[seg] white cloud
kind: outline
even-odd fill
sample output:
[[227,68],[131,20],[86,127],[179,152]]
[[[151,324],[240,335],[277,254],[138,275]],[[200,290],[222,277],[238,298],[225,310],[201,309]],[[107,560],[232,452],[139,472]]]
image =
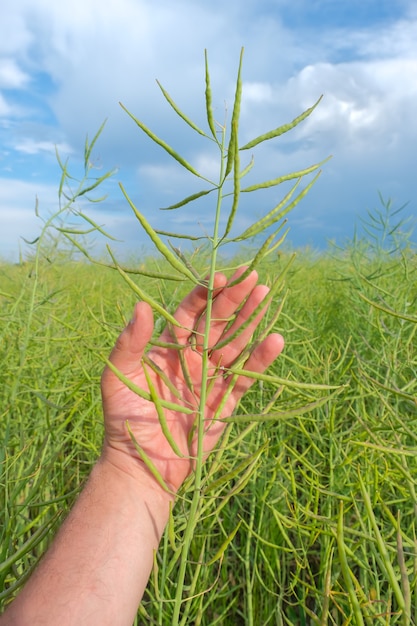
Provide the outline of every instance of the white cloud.
[[293,82],[297,82],[296,91],[308,94],[316,90],[319,82],[325,96],[319,107],[300,129],[300,134],[305,137],[312,137],[316,132],[329,133],[338,146],[345,145],[351,150],[363,145],[364,141],[372,141],[375,146],[383,142],[388,143],[395,136],[402,136],[407,144],[410,135],[415,136],[417,132],[417,121],[414,115],[413,104],[417,99],[417,60],[407,60],[393,59],[385,61],[370,61],[338,64],[340,65],[322,64],[305,68]]
[[[400,21],[380,29],[328,30],[324,24],[321,36],[304,28],[305,38],[301,43],[296,34],[284,29],[276,11],[274,18],[249,11],[248,19],[235,2],[217,12],[201,3],[160,3],[156,11],[147,0],[109,0],[104,10],[99,0],[77,0],[71,3],[58,3],[41,0],[35,6],[28,0],[17,0],[17,6],[28,21],[21,23],[22,32],[31,29],[33,36],[28,42],[37,41],[32,60],[55,81],[57,88],[48,100],[60,124],[67,131],[69,143],[80,145],[86,132],[97,127],[105,117],[111,116],[103,140],[112,145],[118,161],[131,159],[136,141],[132,136],[132,125],[116,104],[120,100],[152,126],[152,119],[157,119],[159,126],[171,132],[170,115],[153,81],[156,76],[190,113],[203,107],[203,47],[209,47],[216,112],[222,119],[224,98],[232,99],[234,90],[234,76],[240,45],[245,43],[247,48],[244,61],[244,96],[243,111],[258,117],[255,126],[282,112],[289,115],[308,106],[324,91],[326,98],[314,116],[315,120],[329,118],[323,111],[327,110],[334,120],[342,120],[350,126],[372,120],[367,110],[398,88],[400,76],[404,85],[415,79],[415,68],[407,67],[407,60],[416,54],[417,21]],[[323,60],[326,56],[330,58],[341,47],[355,50],[355,62],[341,64]],[[394,56],[399,64],[392,75],[377,81],[372,73],[376,62],[387,69]],[[176,41],[174,33],[181,33],[181,46]],[[236,17],[234,29],[230,30],[230,19]],[[294,58],[301,69],[295,71]],[[229,37],[223,37],[229,27]],[[288,78],[283,80],[284,70]]]
[[257,82],[248,82],[244,82],[243,89],[243,102],[248,102],[246,101],[257,103],[267,102],[267,103],[271,102],[272,97],[273,93],[272,89],[271,84],[267,83]]
[[57,207],[57,197],[56,186],[43,185],[38,183],[30,183],[10,178],[0,178],[0,221],[3,235],[0,239],[0,258],[15,260],[19,247],[25,247],[22,237],[28,240],[34,240],[40,233],[41,223],[35,212],[36,201],[38,197],[39,205],[45,213]]
[[69,145],[65,143],[54,144],[53,142],[49,141],[37,141],[29,137],[14,145],[14,149],[19,152],[29,155],[33,155],[41,153],[46,153],[55,154],[56,150],[61,154],[71,154],[73,151]]
[[1,93],[0,94],[0,118],[8,116],[11,112],[11,108],[8,104],[4,97],[3,97]]
[[25,54],[32,41],[32,37],[30,25],[27,20],[27,11],[29,8],[30,0],[26,1],[16,0],[7,6],[7,10],[2,10],[1,21],[0,56],[10,56],[19,53]]
[[[19,157],[45,157],[54,151],[57,136],[61,152],[70,153],[73,145],[82,148],[86,131],[90,136],[106,117],[110,118],[96,149],[109,168],[120,164],[122,178],[132,171],[139,174],[140,194],[148,206],[155,192],[174,195],[172,202],[194,191],[178,168],[167,165],[166,155],[161,155],[118,107],[119,100],[207,174],[217,178],[217,161],[175,117],[153,81],[156,76],[191,118],[204,127],[204,47],[208,47],[216,118],[223,122],[226,107],[230,116],[240,45],[244,46],[241,142],[294,118],[324,93],[324,99],[313,115],[294,131],[262,149],[255,165],[258,178],[308,165],[334,152],[335,157],[319,184],[323,194],[338,182],[340,193],[347,197],[354,185],[366,185],[375,195],[379,179],[399,190],[414,156],[417,125],[414,113],[417,91],[417,15],[412,2],[409,17],[355,29],[302,25],[302,30],[284,28],[278,9],[285,10],[286,0],[279,3],[248,2],[243,11],[241,2],[213,3],[183,1],[115,0],[76,0],[69,2],[14,0],[0,26],[0,55],[9,60],[0,72],[0,87],[8,85],[21,90],[28,86],[28,77],[49,76],[49,89],[42,97],[55,118],[48,129],[44,119],[37,129],[20,126],[20,136],[7,144],[19,152]],[[24,115],[21,103],[11,104],[0,95],[0,116]],[[407,186],[405,200],[412,194]]]
[[363,54],[375,59],[379,59],[383,58],[388,59],[396,58],[400,59],[415,58],[415,54],[417,38],[417,14],[415,11],[415,15],[409,19],[400,19],[384,27],[372,37],[369,36],[370,33],[365,31],[357,36],[358,40],[358,44]]
[[27,73],[22,71],[17,64],[15,60],[8,58],[0,59],[0,88],[9,89],[18,89],[26,86],[30,79]]

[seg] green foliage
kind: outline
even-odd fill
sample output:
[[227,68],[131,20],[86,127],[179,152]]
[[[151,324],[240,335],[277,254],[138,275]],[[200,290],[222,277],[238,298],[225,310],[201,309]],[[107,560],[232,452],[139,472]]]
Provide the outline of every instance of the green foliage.
[[[215,451],[203,477],[203,505],[194,534],[187,571],[191,600],[185,605],[188,624],[331,624],[360,623],[358,610],[364,623],[416,623],[416,493],[417,397],[416,322],[409,319],[416,307],[416,253],[411,249],[396,256],[381,251],[378,258],[379,276],[369,280],[377,259],[372,248],[367,256],[350,244],[345,249],[317,257],[301,251],[287,273],[288,297],[275,328],[286,337],[286,350],[269,373],[277,379],[258,382],[238,408],[241,415],[270,411],[275,406],[283,413],[317,400],[317,393],[308,384],[343,385],[342,392],[309,413],[268,422],[229,423],[222,448]],[[0,491],[4,522],[1,527],[1,601],[12,597],[50,541],[50,530],[66,512],[99,452],[102,434],[99,380],[102,366],[98,353],[108,353],[136,298],[126,283],[104,268],[73,261],[43,264],[28,331],[29,343],[22,355],[34,277],[33,259],[21,266],[1,266],[1,423],[2,449]],[[179,551],[188,517],[188,506],[183,500],[176,507],[159,552],[156,569],[138,616],[138,623],[170,624],[178,571]],[[173,309],[183,295],[172,282],[162,285],[163,297]],[[275,264],[285,265],[288,259],[284,253],[259,267],[263,281],[271,277]],[[401,607],[412,617],[407,622]],[[281,383],[288,378],[295,386]]]
[[[247,269],[237,280],[241,280],[273,254],[286,238],[281,232],[285,224],[284,218],[306,194],[317,179],[321,162],[293,173],[288,173],[244,187],[240,182],[254,166],[254,157],[241,169],[240,153],[281,136],[301,123],[312,113],[318,102],[289,123],[256,137],[241,147],[239,141],[239,126],[242,95],[242,50],[237,74],[235,94],[230,124],[218,122],[214,117],[207,52],[205,58],[205,95],[207,130],[201,129],[176,103],[164,88],[158,83],[162,93],[168,104],[185,124],[217,150],[219,166],[217,180],[210,180],[172,146],[159,136],[135,115],[121,105],[139,129],[190,175],[204,182],[204,188],[163,209],[169,212],[188,209],[188,205],[210,195],[215,199],[211,231],[191,239],[206,239],[205,254],[199,256],[198,265],[192,252],[181,250],[181,242],[186,248],[191,236],[178,232],[163,233],[156,229],[145,215],[133,202],[124,186],[119,186],[141,228],[148,237],[164,268],[164,275],[159,277],[159,282],[165,279],[207,286],[208,293],[205,328],[202,339],[202,375],[195,424],[195,437],[197,448],[194,472],[181,498],[189,503],[188,520],[182,531],[180,547],[176,556],[178,563],[176,574],[175,597],[170,624],[185,624],[194,601],[192,592],[202,574],[200,566],[192,567],[192,546],[197,525],[208,505],[202,494],[206,482],[203,445],[207,396],[210,387],[209,366],[209,330],[211,324],[215,274],[222,267],[222,253],[225,247],[246,241],[250,244],[254,238],[269,230],[263,243],[250,259],[244,259]],[[84,177],[72,192],[74,178],[69,174],[67,166],[59,160],[62,171],[59,193],[64,202],[64,210],[87,223],[86,229],[55,225],[56,219],[61,217],[61,212],[49,222],[43,232],[52,227],[89,260],[95,262],[84,242],[79,240],[79,235],[86,236],[91,230],[104,236],[108,236],[87,214],[75,206],[111,176],[109,172],[99,178],[90,180],[91,151],[102,129],[99,129],[92,142],[87,141],[85,146]],[[276,187],[289,181],[296,181],[292,188],[277,205],[238,234],[233,234],[241,195],[267,188]],[[150,304],[156,314],[169,324],[178,325],[164,301],[148,292],[136,275],[149,276],[149,271],[140,272],[122,267],[109,245],[107,247],[111,261],[106,265],[116,270],[136,296]],[[238,422],[276,420],[310,411],[326,402],[329,397],[311,400],[284,413],[274,409],[273,402],[266,412],[255,409],[243,416],[228,416],[232,420]],[[173,450],[178,450],[168,431],[164,412],[167,407],[158,397],[155,389],[146,390],[134,388],[135,393],[152,401],[164,432]],[[226,339],[228,343],[240,334],[266,303],[270,303],[282,293],[288,265],[276,274],[267,299],[240,329]],[[158,481],[165,487],[161,476],[130,433],[137,452]],[[309,394],[326,392],[329,388],[311,384]],[[300,182],[313,174],[317,175],[301,189]],[[132,389],[131,384],[112,366],[121,380]],[[233,539],[230,534],[224,541],[224,551]],[[246,361],[242,358],[241,362],[235,364],[241,371]],[[231,377],[230,390],[238,379]],[[179,243],[174,246],[170,241],[174,238]],[[184,379],[189,379],[184,365]],[[251,346],[247,347],[246,359],[250,352]],[[226,344],[218,343],[216,349]],[[270,326],[277,320],[277,313]]]
[[[212,231],[203,250],[185,252],[169,243],[173,237],[188,244],[190,236],[158,232],[123,191],[141,227],[155,246],[155,255],[144,262],[121,265],[109,247],[109,261],[94,259],[85,240],[91,232],[111,237],[89,217],[85,202],[97,200],[90,194],[107,182],[110,172],[95,179],[90,155],[102,129],[85,147],[84,174],[78,182],[61,160],[60,206],[56,214],[48,218],[29,258],[18,266],[0,265],[1,397],[0,507],[5,519],[0,528],[0,599],[3,604],[11,599],[35,565],[50,539],[50,531],[65,513],[99,453],[102,436],[99,379],[103,364],[100,354],[108,354],[138,295],[151,303],[159,317],[157,334],[191,285],[202,281],[212,290],[214,274],[223,261],[220,252],[227,244],[246,242],[249,254],[228,262],[229,269],[244,264],[257,268],[262,280],[271,286],[271,306],[257,339],[274,330],[286,336],[286,351],[266,375],[259,377],[226,427],[223,439],[205,467],[200,455],[195,473],[183,488],[155,560],[154,572],[138,614],[137,623],[210,625],[263,624],[417,624],[416,496],[417,382],[416,336],[417,256],[403,234],[402,222],[389,203],[369,215],[367,241],[356,238],[343,249],[323,255],[277,253],[287,213],[301,200],[315,179],[300,190],[300,178],[317,173],[320,164],[242,189],[241,180],[255,161],[241,168],[240,153],[293,128],[313,111],[313,107],[290,122],[240,147],[238,137],[242,84],[240,61],[230,130],[214,120],[207,56],[205,90],[208,131],[202,130],[185,115],[161,86],[162,94],[184,122],[219,150],[219,181],[210,181],[134,115],[135,124],[192,175],[204,180],[205,188],[167,207],[175,211],[211,193],[216,199]],[[282,201],[241,233],[233,235],[241,195],[286,180],[296,181]],[[136,390],[153,400],[164,428],[164,407],[154,390]],[[251,242],[267,228],[271,228],[258,250]],[[219,219],[226,205],[226,220]]]

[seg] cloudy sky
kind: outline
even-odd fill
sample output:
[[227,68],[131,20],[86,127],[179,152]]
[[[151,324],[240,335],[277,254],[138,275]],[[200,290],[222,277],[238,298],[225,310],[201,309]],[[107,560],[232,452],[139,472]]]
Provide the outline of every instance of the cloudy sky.
[[[93,177],[117,167],[117,173],[102,189],[109,195],[103,203],[79,206],[91,218],[120,240],[119,250],[142,250],[146,239],[118,187],[119,181],[155,227],[198,234],[210,232],[213,213],[212,197],[170,213],[159,210],[202,188],[192,176],[183,172],[145,137],[119,105],[119,101],[188,159],[207,178],[217,177],[218,159],[212,142],[194,134],[174,117],[154,79],[158,79],[186,113],[205,129],[204,49],[208,50],[216,121],[230,120],[240,48],[244,46],[243,91],[240,143],[291,120],[324,95],[320,105],[308,119],[290,133],[255,150],[255,166],[251,174],[253,182],[300,170],[331,155],[312,191],[289,216],[291,244],[323,249],[330,239],[341,243],[352,237],[360,215],[380,206],[378,192],[397,208],[408,202],[402,216],[417,216],[417,115],[417,10],[415,0],[187,0],[73,0],[67,3],[50,0],[3,0],[0,11],[0,257],[14,260],[23,244],[22,238],[33,239],[40,233],[41,221],[35,214],[35,198],[44,219],[58,208],[59,169],[55,149],[75,176],[80,175],[86,134],[91,138],[106,118],[106,125],[93,153]],[[237,232],[261,216],[279,201],[286,189],[279,189],[244,195],[236,223]]]

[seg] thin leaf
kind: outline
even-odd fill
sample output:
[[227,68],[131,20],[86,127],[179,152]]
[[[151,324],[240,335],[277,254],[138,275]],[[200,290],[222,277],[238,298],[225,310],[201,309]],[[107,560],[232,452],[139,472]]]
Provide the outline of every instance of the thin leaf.
[[397,579],[397,576],[392,565],[388,551],[376,520],[371,500],[360,473],[358,471],[358,476],[360,488],[364,502],[366,511],[375,536],[381,565],[385,569],[385,573],[392,589],[400,610],[404,612],[406,608],[403,594]]
[[364,626],[364,623],[362,613],[359,602],[352,580],[352,577],[359,587],[359,584],[348,564],[344,539],[343,502],[340,502],[340,506],[337,529],[337,542],[339,558],[342,572],[350,602],[355,618],[355,624],[358,626]]
[[91,218],[89,217],[85,214],[81,212],[77,212],[77,216],[78,215],[94,227],[94,229],[101,233],[103,235],[107,238],[116,241],[121,241],[114,237],[108,233]]
[[129,435],[136,450],[141,459],[144,463],[150,472],[154,477],[163,490],[173,495],[173,491],[168,487],[161,474],[149,457],[144,451],[138,443],[130,427],[128,420],[126,420],[126,424]]
[[97,188],[102,182],[112,176],[113,176],[116,171],[117,170],[111,170],[107,172],[102,176],[94,180],[94,183],[93,183],[87,187],[82,189],[75,194],[77,198],[82,196]]
[[61,198],[64,184],[68,176],[68,170],[67,172],[68,163],[68,159],[63,163],[62,163],[57,147],[56,149],[56,157],[59,165],[61,169],[62,173],[60,180],[58,192],[58,197]]
[[13,564],[17,562],[26,554],[32,552],[34,548],[50,531],[53,526],[57,521],[61,513],[59,511],[33,532],[29,538],[18,548],[14,550],[12,555],[0,563],[0,572],[6,572]]
[[142,300],[148,303],[150,306],[170,323],[177,327],[181,327],[181,324],[162,306],[148,294],[138,286],[122,268],[118,266],[116,260],[113,256],[108,246],[107,248],[115,264],[115,268],[120,274],[124,279],[125,281],[139,297]]
[[171,447],[174,453],[179,457],[184,458],[184,454],[182,453],[173,437],[168,425],[164,410],[161,403],[161,399],[159,397],[155,387],[145,365],[143,363],[143,369],[148,386],[150,395],[150,398],[154,405],[157,412],[158,417],[161,429],[167,441]]
[[285,216],[290,209],[286,208],[286,206],[295,191],[299,185],[302,179],[300,177],[290,190],[279,203],[262,218],[255,222],[242,233],[233,240],[236,241],[241,241],[255,236],[278,220]]
[[397,552],[397,556],[401,578],[401,584],[403,592],[405,605],[404,616],[404,624],[408,625],[410,623],[411,613],[411,594],[409,577],[408,575],[403,545],[400,523],[400,512],[398,509],[397,516],[397,532],[396,536]]
[[271,247],[271,244],[280,230],[283,228],[284,224],[281,224],[278,229],[267,238],[257,252],[255,256],[250,263],[244,272],[240,275],[238,279],[232,281],[227,285],[230,287],[243,281],[259,264],[263,259],[281,245],[285,238],[288,231]]
[[107,120],[104,120],[93,138],[92,142],[89,145],[88,138],[87,134],[85,145],[84,156],[84,167],[86,172],[89,168],[89,164],[91,153],[97,141],[103,130]]
[[139,120],[131,113],[128,110],[121,102],[120,105],[125,111],[141,129],[146,134],[158,145],[161,147],[173,158],[181,165],[191,173],[201,179],[208,180],[204,177],[196,170],[180,155],[170,146],[166,142],[160,138],[154,133],[143,123]]
[[414,323],[417,323],[417,316],[408,315],[403,313],[399,313],[386,305],[384,306],[369,299],[362,292],[358,292],[359,297],[373,307],[384,312],[389,315],[400,319]]
[[178,233],[156,229],[155,228],[155,232],[159,235],[166,236],[166,237],[183,239],[191,241],[198,241],[202,239],[206,239],[206,235],[197,236],[189,235]]
[[255,161],[253,156],[252,156],[250,161],[246,167],[242,170],[240,174],[240,178],[242,178],[246,176],[252,169]]
[[210,130],[216,142],[218,142],[217,138],[216,129],[213,113],[212,102],[212,97],[211,90],[209,69],[208,62],[208,54],[206,49],[205,52],[205,77],[206,87],[205,91],[206,111],[207,119]]
[[[127,377],[106,357],[103,356],[101,357],[106,364],[123,384],[127,387],[137,395],[143,399],[151,402],[151,397],[149,392],[147,392],[136,385]],[[181,413],[188,414],[192,414],[196,411],[194,409],[185,407],[181,405],[161,399],[160,402],[163,407],[167,409]]]
[[228,484],[241,474],[242,471],[246,469],[259,459],[266,450],[269,443],[265,443],[254,453],[246,457],[238,464],[232,468],[232,470],[222,474],[219,478],[213,481],[206,486],[204,490],[204,494],[207,494],[211,492],[218,494],[220,489],[224,486]]
[[167,527],[168,538],[171,546],[171,548],[174,552],[177,550],[175,534],[174,519],[173,513],[172,502],[170,502],[169,505],[169,517]]
[[242,47],[241,51],[236,86],[233,111],[231,122],[231,133],[228,148],[228,154],[224,178],[226,179],[229,174],[232,170],[232,167],[235,167],[234,177],[235,181],[239,174],[239,166],[236,172],[236,163],[239,163],[238,144],[238,126],[240,113],[242,90],[242,82],[241,75],[244,49]]
[[415,458],[417,451],[415,448],[409,449],[395,448],[365,441],[360,441],[352,439],[350,442],[353,445],[359,446],[376,450],[382,452],[384,456],[391,458],[396,455],[403,457],[407,456]]
[[[154,272],[138,268],[127,268],[120,265],[116,262],[113,265],[99,261],[93,258],[85,248],[75,239],[71,237],[69,229],[57,229],[61,231],[69,241],[93,264],[101,266],[118,271],[120,269],[127,274],[139,275],[151,278],[156,278],[156,279],[180,282],[184,281],[183,277],[178,275],[168,274],[158,271],[159,272]],[[115,259],[114,255],[109,246],[108,248],[109,252],[112,259]],[[74,234],[72,230],[71,234]]]
[[[232,205],[223,237],[226,238],[232,227],[236,212],[238,207],[240,196],[240,164],[238,146],[237,131],[237,127],[235,133],[236,137],[234,143],[234,161],[233,165],[234,171],[233,196],[233,200]],[[235,126],[235,123],[232,125]]]
[[415,401],[415,395],[407,393],[402,390],[382,383],[370,375],[360,367],[359,368],[360,375],[362,379],[361,381],[357,376],[353,376],[357,382],[361,385],[363,384],[363,379],[366,379],[376,386],[387,391],[391,394],[396,395],[412,402]]
[[222,544],[216,553],[206,564],[208,566],[212,565],[218,560],[222,558],[226,550],[230,544],[233,540],[239,529],[242,523],[242,520],[240,520],[237,525]]
[[33,245],[39,241],[40,237],[41,236],[36,237],[34,240],[30,241],[25,238],[26,237],[21,236],[20,237],[23,241],[29,245]]
[[[182,395],[180,392],[172,382],[166,373],[146,354],[142,358],[143,362],[159,377],[175,397],[180,400],[182,399]],[[185,347],[178,344],[166,344],[162,347],[167,347],[171,349],[179,349],[183,350]],[[159,345],[162,343],[160,341]]]
[[161,341],[157,339],[151,339],[149,343],[151,345],[157,347],[167,348],[176,350],[181,351],[185,350],[184,349],[184,345],[179,344],[177,343],[167,342]]
[[[187,361],[184,355],[184,350],[179,350],[178,355],[183,376],[188,389],[194,394],[194,387],[190,373]],[[174,329],[168,325],[168,329],[170,334],[174,342],[176,339],[176,337]],[[191,438],[192,429],[190,432],[190,436]],[[191,439],[190,442],[191,445]]]
[[216,187],[212,187],[214,188],[208,190],[204,190],[188,196],[179,202],[175,204],[168,207],[161,207],[160,210],[164,210],[164,211],[177,209],[199,198],[209,194],[210,193],[216,189]]
[[170,246],[173,251],[189,270],[200,283],[201,279],[197,271],[190,262],[187,258],[181,251],[180,249],[174,246],[169,242]]
[[86,196],[86,197],[89,202],[94,204],[94,203],[98,204],[101,203],[108,198],[108,194],[105,194],[105,195],[95,198],[89,197],[91,196]]
[[252,322],[255,318],[264,308],[268,306],[277,292],[282,287],[280,283],[276,282],[271,289],[264,299],[258,305],[247,319],[232,333],[228,335],[222,340],[217,343],[212,349],[218,350],[227,345],[238,337]]
[[157,249],[165,258],[172,267],[191,280],[195,284],[199,284],[192,272],[181,262],[177,258],[169,249],[160,238],[144,216],[136,207],[129,197],[122,184],[120,182],[120,187],[124,195],[141,225],[152,241]]
[[187,116],[182,111],[171,97],[167,91],[166,91],[158,80],[156,81],[164,96],[167,101],[177,114],[180,117],[194,130],[201,135],[209,138],[207,134],[201,129]]
[[276,376],[262,373],[253,372],[249,370],[232,368],[225,368],[225,372],[236,375],[251,378],[268,383],[282,385],[289,388],[299,389],[320,390],[340,390],[346,387],[342,385],[334,385],[311,383],[306,383],[297,381],[293,381]]
[[315,171],[330,159],[332,157],[327,157],[326,159],[303,170],[287,174],[280,177],[259,183],[246,188],[242,189],[242,193],[246,193],[255,191],[259,189],[263,189],[272,187],[280,184],[284,182],[298,178],[303,177]]
[[310,115],[319,104],[323,96],[320,97],[313,106],[309,108],[291,122],[283,125],[275,129],[263,134],[252,140],[239,149],[241,150],[246,150],[254,147],[260,143],[274,138],[279,136],[287,132],[296,126]]
[[150,278],[154,278],[159,280],[163,280],[179,282],[183,282],[185,279],[181,276],[170,274],[165,273],[160,271],[152,271],[140,268],[127,268],[120,265],[115,266],[102,263],[98,264],[117,270],[119,266],[124,272],[128,274],[144,276]]
[[[268,321],[267,325],[265,327],[259,334],[256,340],[256,345],[258,345],[273,331],[278,320],[282,313],[283,308],[285,303],[288,296],[288,290],[283,295],[281,301]],[[271,400],[272,404],[268,405],[267,410],[271,409],[275,401],[274,398],[277,399],[281,394],[284,388],[284,385],[280,385],[278,390],[276,391]],[[252,352],[255,346],[250,346],[250,352]],[[281,274],[279,278],[281,281]]]
[[296,197],[290,204],[286,205],[301,181],[300,177],[295,184],[278,205],[272,209],[269,213],[246,229],[243,233],[234,239],[234,241],[240,241],[254,237],[264,230],[271,226],[279,220],[283,218],[298,205],[299,202],[306,196],[321,174],[320,170],[313,179]]
[[237,414],[224,418],[220,418],[220,422],[236,422],[240,423],[251,422],[266,422],[284,420],[299,416],[312,411],[322,406],[335,396],[337,392],[305,405],[283,411],[276,411],[265,414]]
[[223,497],[219,505],[214,513],[214,516],[218,516],[220,512],[227,504],[230,500],[232,498],[242,491],[245,488],[249,481],[253,476],[254,471],[256,470],[256,466],[259,461],[255,459],[248,467],[244,473],[237,478],[229,492]]

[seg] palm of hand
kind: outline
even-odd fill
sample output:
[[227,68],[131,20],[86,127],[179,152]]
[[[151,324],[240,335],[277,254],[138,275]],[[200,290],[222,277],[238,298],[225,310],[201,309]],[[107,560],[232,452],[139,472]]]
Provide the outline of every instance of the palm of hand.
[[[194,427],[198,413],[201,391],[202,357],[198,339],[204,333],[207,290],[203,287],[196,287],[181,303],[175,315],[182,328],[166,329],[161,336],[161,341],[178,344],[181,348],[152,347],[143,360],[144,350],[152,335],[153,319],[151,308],[145,303],[136,304],[134,318],[120,336],[110,358],[113,365],[137,387],[148,391],[150,381],[160,400],[185,407],[187,412],[165,408],[164,413],[166,423],[173,439],[182,456],[175,452],[165,435],[154,403],[140,397],[130,389],[107,367],[103,374],[102,387],[106,434],[106,446],[123,455],[123,461],[141,462],[126,425],[127,421],[137,443],[156,468],[167,485],[176,491],[192,469],[196,448]],[[224,428],[223,422],[211,421],[230,385],[230,377],[223,375],[222,367],[229,368],[246,346],[263,313],[259,314],[241,333],[219,351],[214,348],[218,342],[244,323],[269,291],[265,286],[256,286],[257,276],[253,271],[245,280],[231,287],[225,287],[226,277],[217,274],[215,286],[220,291],[214,300],[209,337],[209,381],[204,413],[205,425],[204,452],[208,453],[216,444]],[[284,345],[280,335],[271,335],[252,353],[246,364],[247,369],[262,371],[276,358]],[[230,415],[239,399],[252,382],[246,378],[237,380],[221,410],[221,416]],[[232,327],[228,328],[227,320],[235,316]]]

